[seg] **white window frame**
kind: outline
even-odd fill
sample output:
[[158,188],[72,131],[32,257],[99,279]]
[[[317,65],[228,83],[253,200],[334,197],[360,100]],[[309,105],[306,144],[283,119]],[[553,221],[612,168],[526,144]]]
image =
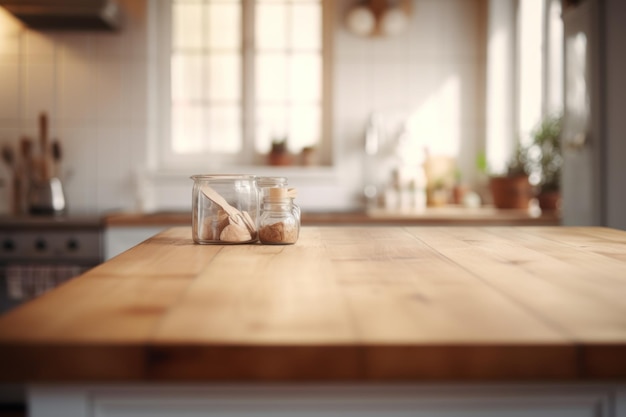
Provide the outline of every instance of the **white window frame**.
[[[149,138],[149,165],[152,171],[163,173],[170,172],[241,172],[259,168],[264,171],[285,169],[268,167],[262,155],[254,154],[254,129],[251,112],[253,104],[243,104],[243,131],[244,151],[231,157],[221,154],[212,159],[205,154],[193,155],[177,155],[170,151],[171,119],[171,13],[172,9],[170,0],[158,0],[148,2],[150,23],[150,38],[157,41],[150,44],[150,63],[155,69],[151,74],[148,83],[151,87],[148,94],[149,98],[150,127]],[[323,63],[322,76],[322,101],[321,106],[322,116],[321,137],[317,147],[319,167],[330,167],[334,165],[331,118],[332,112],[331,81],[332,65],[332,0],[322,0],[322,59]],[[253,59],[254,52],[251,47],[254,30],[251,4],[254,0],[241,0],[249,7],[244,7],[242,16],[244,53],[242,58],[249,61]],[[241,101],[253,103],[251,89],[244,89]],[[249,78],[245,81],[250,83],[253,75],[248,67],[244,63],[243,76]]]

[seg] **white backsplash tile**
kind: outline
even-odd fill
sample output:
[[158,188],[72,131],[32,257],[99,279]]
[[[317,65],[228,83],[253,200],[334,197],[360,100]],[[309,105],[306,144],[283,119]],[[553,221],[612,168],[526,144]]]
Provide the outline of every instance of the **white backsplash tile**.
[[91,60],[95,56],[94,51],[94,35],[90,32],[56,32],[50,35],[52,37],[56,40],[58,48],[58,53],[62,59],[64,59]]
[[[129,146],[132,136],[132,129],[116,127],[99,127],[96,142],[98,164],[97,165],[97,196],[98,206],[101,210],[126,209],[133,200],[133,179],[128,169],[132,166],[132,154],[129,150]],[[117,169],[124,166],[123,170]]]
[[62,164],[65,174],[64,181],[69,211],[98,211],[98,188],[102,185],[98,181],[98,170],[99,162],[97,144],[97,129],[86,127],[81,128],[71,127],[60,130],[60,138],[63,148],[63,159]]
[[[36,127],[40,113],[45,112],[49,115],[50,128],[56,127],[58,113],[57,108],[57,101],[56,65],[52,62],[43,62],[36,60],[32,61],[28,58],[25,63],[23,102],[22,117],[28,123]],[[54,136],[54,130],[49,133]]]
[[132,42],[128,39],[127,32],[123,37],[117,32],[105,32],[103,33],[98,33],[93,35],[94,47],[94,53],[102,60],[119,60],[125,58],[127,59],[131,57],[132,53],[132,48],[131,50]]
[[92,106],[97,110],[97,117],[99,124],[107,126],[114,125],[128,125],[132,114],[131,99],[134,95],[132,80],[128,68],[132,66],[128,63],[118,59],[102,59],[102,57],[98,57],[99,64],[98,64],[92,86],[94,98]]
[[9,55],[0,55],[0,120],[5,127],[8,124],[15,126],[19,123],[21,96],[21,70],[19,56]]
[[[148,113],[149,87],[147,74],[149,70],[148,61],[136,58],[131,61],[126,63],[124,70],[125,83],[127,84],[128,92],[126,96],[130,108],[128,114],[131,120],[131,125],[137,127],[145,127],[148,123]],[[135,143],[140,139],[137,139],[132,142]]]
[[50,37],[47,32],[42,32],[30,30],[24,31],[24,55],[35,61],[54,61],[56,53],[56,44],[53,37]]
[[59,74],[58,90],[59,113],[60,123],[67,126],[76,126],[93,125],[96,120],[97,114],[97,92],[96,83],[98,74],[97,69],[93,64],[93,57],[89,53],[85,56],[66,52],[61,56],[60,63],[58,70]]

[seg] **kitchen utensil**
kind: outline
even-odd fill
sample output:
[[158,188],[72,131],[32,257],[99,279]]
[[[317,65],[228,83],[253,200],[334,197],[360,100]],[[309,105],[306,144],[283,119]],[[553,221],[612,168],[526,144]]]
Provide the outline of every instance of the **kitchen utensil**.
[[40,159],[39,166],[40,176],[42,181],[46,181],[50,179],[50,156],[48,138],[48,117],[46,113],[42,112],[39,118],[39,130],[40,152]]
[[18,170],[15,154],[13,148],[9,145],[4,145],[2,148],[2,158],[4,162],[10,170],[12,191],[11,209],[14,214],[19,214],[21,210],[21,195],[22,188],[21,179]]
[[31,139],[25,136],[20,139],[20,175],[24,181],[24,185],[27,187],[33,176],[33,154],[32,156],[33,143]]
[[250,232],[253,232],[256,228],[248,213],[244,211],[243,213],[237,209],[229,204],[224,198],[208,185],[201,186],[201,190],[205,196],[214,202],[222,208],[228,215],[231,221],[238,225],[244,225],[248,228]]
[[61,214],[65,212],[66,206],[66,202],[65,195],[62,183],[59,178],[53,177],[46,180],[35,179],[31,182],[28,196],[29,210],[32,215],[44,215]]
[[2,158],[5,163],[7,166],[12,172],[15,171],[15,157],[13,149],[8,145],[4,145],[2,148]]
[[53,176],[61,178],[61,170],[62,150],[60,142],[58,139],[54,139],[51,145],[51,149],[53,164]]

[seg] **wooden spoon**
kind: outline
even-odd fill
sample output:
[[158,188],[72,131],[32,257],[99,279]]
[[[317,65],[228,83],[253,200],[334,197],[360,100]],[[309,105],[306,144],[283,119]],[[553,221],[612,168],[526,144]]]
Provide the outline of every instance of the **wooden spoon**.
[[231,205],[218,193],[211,187],[207,185],[202,185],[201,190],[204,195],[218,205],[228,214],[231,224],[244,225],[247,227],[250,233],[256,232],[256,228],[249,214],[244,211],[243,213]]

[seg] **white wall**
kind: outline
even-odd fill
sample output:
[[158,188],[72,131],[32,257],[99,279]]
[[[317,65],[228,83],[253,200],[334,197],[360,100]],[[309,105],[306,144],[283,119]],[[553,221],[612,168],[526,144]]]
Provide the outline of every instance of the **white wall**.
[[[38,113],[49,112],[51,135],[60,139],[64,147],[64,167],[73,174],[65,180],[70,208],[73,212],[131,209],[137,207],[136,170],[146,167],[148,156],[148,78],[151,58],[148,54],[148,16],[146,0],[120,0],[126,20],[123,30],[116,33],[92,32],[38,32],[25,28],[11,16],[0,10],[0,142],[16,142],[21,135],[36,137]],[[305,171],[294,172],[292,184],[302,188],[300,203],[304,209],[349,209],[358,205],[362,187],[362,157],[364,128],[371,111],[381,111],[394,116],[416,112],[418,138],[440,148],[458,150],[462,170],[470,181],[474,176],[475,153],[484,146],[485,4],[484,0],[415,0],[410,30],[394,38],[359,38],[348,32],[343,25],[344,14],[353,1],[336,1],[333,76],[333,131],[336,148],[336,167],[329,172],[321,172],[319,179]],[[159,208],[189,208],[191,183],[186,175],[178,177],[151,177],[148,199]],[[7,198],[0,198],[0,210],[8,210]],[[7,178],[7,170],[2,166],[0,176]],[[259,168],[259,175],[268,171]]]

